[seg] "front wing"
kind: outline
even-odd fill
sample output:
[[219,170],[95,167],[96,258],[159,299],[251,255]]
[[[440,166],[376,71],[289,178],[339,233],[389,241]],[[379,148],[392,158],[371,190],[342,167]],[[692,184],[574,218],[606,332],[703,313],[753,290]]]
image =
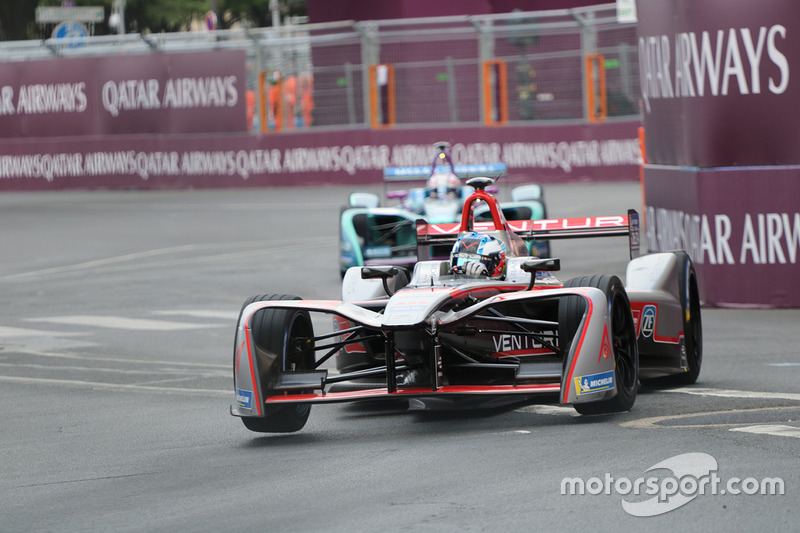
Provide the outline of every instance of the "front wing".
[[[324,403],[442,396],[519,395],[525,397],[558,395],[560,405],[607,400],[616,394],[614,355],[609,337],[609,321],[607,300],[604,292],[594,288],[574,288],[510,292],[491,297],[460,311],[444,313],[432,322],[401,328],[384,326],[382,314],[353,304],[336,301],[279,301],[255,302],[244,309],[237,329],[234,357],[234,381],[236,397],[230,411],[235,416],[256,417],[264,416],[265,406],[292,403]],[[293,309],[316,314],[322,313],[352,327],[316,336],[313,340],[316,354],[314,368],[287,372],[283,354],[271,353],[256,344],[252,329],[252,316],[261,309]],[[466,350],[482,345],[497,349],[512,348],[512,353],[500,353],[496,364],[477,363],[469,371],[508,371],[514,376],[510,383],[448,383],[442,379],[443,361],[440,356],[441,342],[462,343],[457,349]],[[393,342],[399,331],[415,331],[432,339],[428,369],[434,368],[430,386],[403,385],[397,376],[409,368],[409,363],[395,353]],[[329,360],[346,347],[363,346],[367,337],[384,344],[387,353],[392,353],[383,367],[338,375],[331,367]],[[579,299],[578,316],[570,317],[576,329],[569,339],[558,341],[557,329],[565,326],[556,320],[532,319],[508,314],[523,309],[531,311],[555,309],[564,298]],[[381,379],[381,385],[358,390],[337,386],[361,378]],[[527,355],[513,348],[522,348],[524,338],[533,338],[538,348]],[[549,338],[540,331],[550,331]]]

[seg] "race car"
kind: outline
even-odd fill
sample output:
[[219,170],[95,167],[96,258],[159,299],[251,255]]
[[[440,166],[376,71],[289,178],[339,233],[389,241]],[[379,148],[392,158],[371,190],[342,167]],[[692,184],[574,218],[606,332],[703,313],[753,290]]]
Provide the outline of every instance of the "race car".
[[[690,385],[698,378],[702,360],[702,327],[697,279],[690,257],[683,251],[639,255],[639,215],[632,209],[625,215],[561,219],[507,221],[497,200],[485,190],[494,180],[478,176],[467,181],[476,190],[466,199],[460,222],[448,224],[417,223],[416,230],[420,258],[409,279],[402,268],[392,265],[349,268],[344,279],[341,301],[302,300],[289,295],[260,295],[249,298],[242,307],[236,331],[233,361],[235,400],[229,410],[254,432],[295,432],[305,426],[312,404],[407,399],[411,409],[449,409],[494,406],[520,401],[556,401],[586,415],[627,411],[634,405],[640,378]],[[524,240],[577,238],[627,235],[631,252],[624,285],[616,275],[597,275],[561,281],[552,273],[560,269],[560,259],[528,256]],[[447,261],[426,258],[427,245],[449,243],[452,251]],[[334,360],[358,354],[363,367],[344,370]],[[480,202],[489,206],[491,222],[475,220],[475,208]],[[317,316],[330,318],[331,329],[315,332],[315,324],[325,324]]]
[[[426,179],[425,187],[386,191],[385,195],[388,200],[397,200],[400,204],[382,207],[379,195],[366,192],[356,192],[349,195],[348,204],[340,211],[340,270],[342,277],[349,267],[381,264],[404,265],[411,269],[417,260],[417,244],[415,238],[416,219],[422,218],[431,223],[449,223],[458,221],[465,200],[473,191],[472,187],[461,184],[460,177],[483,175],[501,176],[507,172],[505,164],[454,165],[450,152],[450,143],[442,142],[434,144],[436,154],[431,167],[392,167],[384,169],[384,185]],[[502,203],[501,207],[507,219],[542,219],[547,217],[542,188],[539,184],[528,184],[511,189],[511,201]],[[549,243],[535,240],[526,243],[530,255],[550,257]],[[433,248],[431,256],[446,258],[449,248]],[[487,206],[478,206],[476,216],[486,220],[489,213]]]

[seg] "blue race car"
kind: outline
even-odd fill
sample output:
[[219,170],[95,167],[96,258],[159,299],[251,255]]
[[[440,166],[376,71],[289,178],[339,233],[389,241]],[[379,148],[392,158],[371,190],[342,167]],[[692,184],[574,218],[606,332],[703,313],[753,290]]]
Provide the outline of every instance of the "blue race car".
[[[380,197],[374,193],[360,192],[352,193],[348,199],[348,205],[342,208],[340,216],[340,269],[342,276],[352,266],[392,265],[410,268],[417,262],[416,221],[422,219],[431,224],[458,222],[465,200],[473,191],[473,187],[461,184],[461,178],[478,175],[500,176],[506,173],[506,164],[453,165],[449,143],[441,142],[434,145],[436,153],[431,167],[393,167],[384,169],[384,184],[426,180],[426,186],[404,190],[393,190],[386,193],[387,200],[398,200],[398,205],[382,206]],[[511,201],[499,204],[508,220],[538,220],[547,218],[542,189],[537,183],[512,188]],[[550,257],[549,241],[531,241],[527,243],[530,256]],[[477,220],[490,219],[489,207],[485,204],[476,207],[475,215]],[[433,258],[448,257],[449,248],[432,246],[429,255]]]

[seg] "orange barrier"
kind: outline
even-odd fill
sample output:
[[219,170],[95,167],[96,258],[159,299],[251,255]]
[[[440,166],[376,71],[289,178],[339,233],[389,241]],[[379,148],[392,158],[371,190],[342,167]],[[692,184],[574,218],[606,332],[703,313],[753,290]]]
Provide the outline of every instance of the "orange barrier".
[[[607,116],[607,106],[606,77],[604,56],[601,54],[588,54],[585,59],[586,79],[586,85],[588,116],[589,121],[595,123],[604,121]],[[595,87],[595,69],[597,73],[597,87]]]
[[[394,67],[389,64],[375,64],[370,66],[369,71],[370,102],[371,126],[374,129],[392,127],[395,123],[396,118],[395,105]],[[379,84],[377,77],[379,67],[381,69],[386,68],[386,84]],[[383,105],[384,101],[381,87],[386,87],[385,109]]]
[[[260,133],[279,132],[282,127],[283,103],[283,98],[281,98],[282,84],[282,79],[280,71],[262,71],[259,75]],[[274,123],[274,129],[270,130],[269,125],[271,119]]]
[[[493,126],[504,125],[508,120],[507,70],[505,61],[497,59],[487,60],[483,62],[483,87],[484,109],[484,124],[488,126]],[[495,73],[495,85],[492,84],[492,74]],[[495,120],[495,111],[498,118]]]

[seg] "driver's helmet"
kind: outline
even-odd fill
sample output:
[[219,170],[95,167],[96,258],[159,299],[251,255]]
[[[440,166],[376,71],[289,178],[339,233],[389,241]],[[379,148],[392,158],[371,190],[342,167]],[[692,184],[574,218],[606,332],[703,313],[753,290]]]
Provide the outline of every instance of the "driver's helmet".
[[504,243],[496,238],[486,234],[472,232],[461,235],[454,245],[451,254],[450,266],[453,273],[474,276],[482,275],[494,279],[499,279],[504,276],[506,269],[506,248]]
[[444,199],[450,200],[459,198],[461,188],[461,184],[458,178],[453,174],[449,173],[435,173],[428,181],[426,188],[426,198],[441,200]]

